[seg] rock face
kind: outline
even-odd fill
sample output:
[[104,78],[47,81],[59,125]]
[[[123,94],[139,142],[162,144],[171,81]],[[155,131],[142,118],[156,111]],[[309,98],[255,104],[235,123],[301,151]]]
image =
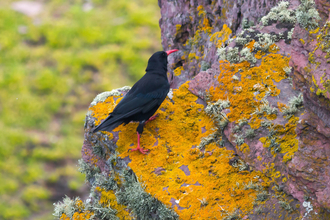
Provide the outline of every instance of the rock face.
[[330,43],[329,5],[326,1],[294,0],[289,2],[269,1],[186,1],[182,0],[172,1],[160,0],[162,40],[164,50],[177,48],[181,51],[169,57],[169,75],[172,90],[158,111],[159,117],[146,125],[142,138],[142,146],[151,150],[148,155],[128,151],[136,145],[136,123],[120,126],[112,132],[99,132],[93,135],[92,130],[110,113],[116,104],[128,90],[125,88],[99,95],[93,102],[86,117],[85,134],[80,171],[86,173],[86,178],[92,186],[90,198],[84,202],[79,199],[71,200],[67,198],[55,207],[55,215],[62,219],[72,218],[129,219],[330,219]]

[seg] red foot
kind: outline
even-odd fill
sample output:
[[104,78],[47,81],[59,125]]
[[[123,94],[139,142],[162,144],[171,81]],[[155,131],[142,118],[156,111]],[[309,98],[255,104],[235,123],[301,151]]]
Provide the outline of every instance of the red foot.
[[137,150],[141,152],[142,154],[146,154],[149,150],[148,149],[146,150],[142,148],[140,148],[140,135],[137,131],[137,140],[138,138],[137,148],[131,149],[129,150],[132,151],[137,151]]
[[157,114],[149,118],[146,122],[147,124],[147,122],[155,120],[159,115],[160,114]]

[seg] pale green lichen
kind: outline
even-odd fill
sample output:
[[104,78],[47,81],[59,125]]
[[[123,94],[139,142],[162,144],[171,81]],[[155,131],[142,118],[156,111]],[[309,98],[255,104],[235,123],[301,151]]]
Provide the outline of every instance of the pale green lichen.
[[[53,205],[55,206],[53,216],[57,217],[59,219],[62,215],[64,212],[68,217],[72,218],[76,210],[76,205],[75,207],[76,202],[73,200],[72,200],[67,196],[66,195],[62,202],[54,203]],[[79,200],[79,197],[78,197],[74,200]]]
[[251,64],[255,64],[257,61],[257,60],[253,54],[251,53],[249,48],[243,48],[240,53],[241,57],[240,58],[240,62],[245,61],[247,61],[251,63]]
[[202,61],[201,64],[201,71],[205,71],[211,67],[210,63],[206,62],[207,61]]
[[288,119],[295,115],[298,111],[303,105],[303,97],[301,93],[300,95],[296,97],[296,96],[289,100],[289,106],[287,107],[283,107],[282,110],[283,115],[287,117],[287,119]]
[[223,110],[230,107],[230,102],[227,100],[218,100],[217,102],[213,103],[209,103],[207,107],[204,109],[205,113],[215,120],[216,124],[217,125],[219,129],[215,129],[217,130],[206,137],[202,138],[201,142],[200,143],[197,147],[198,149],[202,149],[207,145],[215,141],[218,145],[222,146],[222,141],[220,137],[221,135],[221,130],[228,124],[228,120],[227,116],[221,111]]
[[236,144],[236,145],[240,146],[241,145],[245,142],[243,136],[235,134],[233,135],[235,139],[234,141]]
[[267,191],[262,191],[258,194],[257,195],[256,201],[264,201],[268,199],[269,195]]
[[217,54],[219,58],[219,60],[227,60],[232,63],[236,63],[239,62],[238,48],[237,47],[231,48],[233,47],[222,48],[224,47],[217,49]]
[[301,4],[299,6],[296,11],[296,15],[297,21],[301,27],[305,28],[309,30],[312,30],[318,27],[318,21],[321,19],[318,12],[315,8],[315,4],[314,0],[301,0]]
[[256,35],[258,38],[258,42],[257,40],[254,44],[254,48],[255,50],[268,51],[269,47],[275,43],[275,42],[279,40],[277,36],[276,35],[272,35],[267,33],[261,33]]
[[288,66],[286,67],[283,68],[283,69],[287,75],[291,75],[290,74],[292,70],[292,67]]
[[239,169],[239,171],[243,171],[248,169],[248,166],[243,160],[239,159],[235,161],[232,163],[232,166]]
[[103,102],[110,96],[120,96],[122,93],[122,91],[128,91],[132,88],[128,86],[124,86],[124,87],[112,90],[113,91],[104,92],[97,95],[91,103],[90,106],[94,106],[95,105],[99,102]]
[[220,128],[224,128],[228,123],[228,119],[226,115],[223,113],[221,112],[225,109],[230,107],[230,102],[227,100],[218,100],[217,102],[213,103],[209,103],[207,107],[205,109],[206,114],[213,118],[217,124]]
[[264,114],[265,112],[268,116],[269,115],[275,114],[276,115],[278,111],[277,108],[272,108],[269,104],[269,103],[266,98],[266,95],[264,99],[262,99],[262,103],[263,103],[258,109],[257,107],[255,111],[256,112],[252,113],[260,116]]
[[255,131],[254,129],[250,128],[251,129],[247,129],[245,132],[245,137],[251,139],[255,137],[256,136]]
[[221,60],[226,60],[226,48],[224,47],[220,47],[222,48],[218,48],[217,51],[217,55],[220,61]]
[[86,181],[87,181],[91,178],[97,173],[101,171],[100,170],[99,167],[93,167],[86,163],[83,159],[79,159],[78,162],[78,171],[85,174],[86,176]]
[[93,154],[99,157],[104,159],[106,157],[106,153],[100,144],[97,144],[93,146]]
[[292,35],[293,35],[294,28],[292,28],[288,33],[288,34],[287,38],[290,39],[292,39]]
[[261,206],[259,206],[255,208],[254,211],[255,214],[260,215],[263,211],[263,210]]
[[137,180],[135,176],[132,172],[126,171],[124,175],[123,183],[124,189],[116,192],[117,201],[122,204],[126,205],[130,209],[131,209],[133,214],[140,219],[153,219],[153,214],[159,216],[159,219],[165,219],[167,220],[178,219],[178,215],[172,210],[167,208],[165,205],[155,198],[148,193],[144,191],[144,189],[141,185]]
[[268,14],[266,16],[262,17],[261,21],[264,26],[267,26],[270,20],[278,21],[282,23],[295,23],[296,21],[295,15],[293,10],[289,9],[288,10],[289,4],[289,2],[283,1],[276,5],[278,6],[272,8]]
[[287,201],[281,200],[279,201],[278,202],[283,209],[284,209],[290,213],[293,211],[292,207],[291,206]]

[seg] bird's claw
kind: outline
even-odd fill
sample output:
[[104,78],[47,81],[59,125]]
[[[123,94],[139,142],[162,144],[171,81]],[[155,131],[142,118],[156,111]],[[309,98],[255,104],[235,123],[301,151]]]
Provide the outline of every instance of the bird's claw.
[[147,120],[147,122],[155,120],[159,115],[159,112],[158,114],[154,115]]
[[133,149],[129,149],[129,151],[139,151],[143,154],[145,154],[150,151],[147,149],[146,150],[142,148],[141,149],[138,145],[138,147]]

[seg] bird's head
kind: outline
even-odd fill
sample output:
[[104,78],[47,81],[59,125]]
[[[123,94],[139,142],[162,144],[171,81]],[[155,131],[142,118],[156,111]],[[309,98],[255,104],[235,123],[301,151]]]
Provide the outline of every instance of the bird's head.
[[159,51],[155,53],[149,58],[148,65],[146,69],[146,72],[152,72],[156,71],[160,73],[164,71],[166,75],[167,69],[167,65],[168,61],[167,60],[167,56],[174,52],[179,51],[176,49],[171,49],[173,50],[163,51]]

